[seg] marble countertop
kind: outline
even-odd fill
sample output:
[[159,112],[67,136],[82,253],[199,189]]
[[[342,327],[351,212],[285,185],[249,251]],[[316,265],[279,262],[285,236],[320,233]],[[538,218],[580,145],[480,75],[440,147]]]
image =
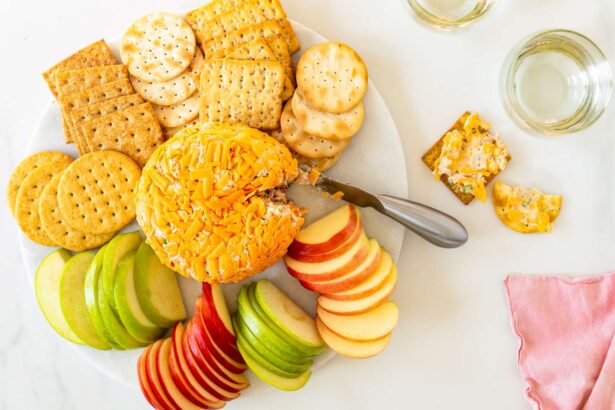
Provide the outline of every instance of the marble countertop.
[[[420,155],[441,129],[464,110],[472,107],[505,125],[505,131],[521,134],[503,114],[497,90],[497,77],[501,61],[511,47],[526,34],[545,28],[570,28],[583,32],[598,42],[614,67],[615,39],[611,22],[615,21],[615,4],[610,0],[579,1],[575,0],[504,0],[480,22],[461,33],[449,34],[433,32],[414,22],[404,0],[375,1],[363,0],[282,0],[289,16],[333,40],[346,42],[357,48],[369,67],[370,76],[386,101],[399,127],[408,167],[410,198],[437,205],[452,213],[461,212],[444,191],[434,186],[421,190],[416,173],[425,173],[420,164]],[[516,342],[509,327],[500,288],[487,291],[497,309],[493,316],[472,316],[473,310],[453,311],[461,303],[474,304],[472,290],[480,286],[481,275],[468,276],[472,283],[448,281],[442,275],[428,279],[427,274],[437,272],[447,255],[428,247],[415,237],[407,234],[398,269],[405,277],[398,286],[413,287],[415,299],[401,301],[402,312],[410,312],[397,329],[391,345],[382,355],[364,362],[335,358],[322,367],[303,390],[291,394],[277,391],[229,404],[228,408],[359,409],[388,408],[517,410],[528,408],[515,362]],[[101,37],[114,38],[136,18],[150,11],[182,9],[198,6],[203,1],[123,0],[95,2],[69,0],[41,1],[3,0],[0,4],[0,127],[0,191],[4,192],[11,171],[23,157],[36,119],[51,97],[39,74],[65,55]],[[25,273],[18,246],[19,231],[3,199],[0,203],[0,261],[0,410],[43,409],[148,409],[140,394],[102,375],[81,358],[44,321]],[[605,132],[613,136],[614,103],[602,119],[587,135]],[[611,256],[596,254],[589,269],[612,269],[615,263]],[[588,250],[564,260],[580,271],[592,253]],[[551,265],[541,265],[540,270],[561,269],[554,256]],[[506,271],[493,273],[499,282]],[[450,297],[455,298],[455,304],[445,304]],[[434,257],[417,264],[418,258]]]

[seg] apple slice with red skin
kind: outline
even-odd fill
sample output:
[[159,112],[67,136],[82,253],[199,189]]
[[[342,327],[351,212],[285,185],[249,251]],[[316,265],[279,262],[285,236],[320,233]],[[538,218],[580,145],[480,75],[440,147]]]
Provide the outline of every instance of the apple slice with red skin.
[[360,314],[366,312],[375,308],[386,301],[393,293],[396,287],[397,281],[397,271],[396,267],[392,267],[391,273],[387,278],[386,283],[376,292],[361,299],[341,301],[330,299],[321,295],[317,300],[318,305],[327,311],[339,315],[345,315],[347,316]]
[[182,410],[172,399],[169,395],[165,387],[160,380],[158,371],[157,370],[157,356],[163,341],[158,339],[154,344],[150,345],[144,358],[145,362],[145,370],[148,383],[154,393],[156,399],[163,405],[163,409],[168,410]]
[[234,360],[240,363],[244,363],[243,359],[236,346],[236,340],[229,313],[220,285],[211,285],[204,282],[202,285],[202,294],[204,302],[201,306],[202,318],[214,342],[229,356]]
[[288,272],[299,280],[315,282],[333,280],[348,273],[360,265],[365,259],[369,252],[369,241],[363,232],[358,241],[346,252],[338,256],[323,262],[311,263],[298,261],[286,255],[284,259]]
[[375,239],[371,239],[369,243],[369,253],[366,259],[358,266],[353,270],[348,272],[344,275],[333,280],[313,282],[307,281],[300,281],[304,287],[312,291],[323,294],[337,292],[349,289],[359,284],[368,278],[378,267],[380,263],[381,253],[381,249],[378,243]]
[[179,409],[186,410],[198,410],[207,409],[207,407],[200,406],[193,403],[185,396],[182,393],[178,387],[174,382],[170,372],[169,359],[172,355],[172,342],[171,338],[166,338],[162,343],[158,351],[156,360],[158,375],[162,385],[166,388],[166,390],[173,402],[177,404]]
[[289,256],[298,261],[303,262],[315,263],[324,261],[335,258],[337,256],[341,255],[350,249],[362,235],[364,233],[363,224],[361,220],[359,220],[358,224],[356,224],[355,230],[349,238],[338,247],[327,252],[318,254],[313,254],[301,255],[298,257],[293,256],[289,254]]
[[328,293],[322,294],[330,299],[342,301],[362,299],[376,292],[384,286],[388,277],[391,273],[392,268],[394,265],[391,256],[385,250],[381,250],[381,256],[380,263],[377,269],[364,281],[349,289],[338,292]]
[[[195,310],[195,314],[191,322],[193,323],[192,330],[195,334],[196,339],[200,346],[206,346],[211,352],[214,357],[226,368],[233,373],[240,374],[244,373],[247,367],[242,357],[240,362],[235,360],[231,357],[214,341],[204,316],[203,310],[204,298],[200,298],[196,300]],[[227,345],[227,350],[233,348],[233,346]],[[234,355],[236,354],[237,349],[232,350]]]
[[191,342],[189,335],[189,332],[185,332],[184,337],[182,342],[185,359],[188,367],[197,381],[202,386],[215,397],[220,400],[229,401],[239,397],[239,392],[234,389],[227,389],[225,384],[215,377],[210,377],[213,373],[210,367],[205,366],[209,371],[208,373],[204,372],[201,368],[196,358],[201,354],[195,343]]
[[166,410],[166,407],[161,404],[158,400],[153,390],[148,381],[147,376],[146,357],[151,347],[151,344],[144,351],[139,358],[137,363],[138,379],[141,390],[145,398],[152,407],[159,410]]
[[216,398],[204,389],[196,380],[192,374],[186,363],[182,342],[184,334],[184,327],[179,321],[172,330],[172,345],[171,356],[169,359],[169,366],[173,380],[184,396],[190,400],[194,404],[210,408],[220,408],[224,406],[224,402]]
[[190,329],[186,337],[190,346],[195,345],[199,355],[194,355],[194,348],[192,351],[198,365],[204,373],[208,374],[212,380],[220,381],[219,385],[230,391],[238,391],[244,389],[249,386],[247,378],[242,374],[240,375],[232,373],[222,366],[215,358],[210,350],[205,346],[200,346],[196,338],[195,332],[193,330],[194,323],[192,321],[188,326]]
[[347,204],[313,223],[301,230],[295,239],[288,248],[288,255],[293,258],[299,260],[304,260],[304,257],[317,255],[330,252],[339,247],[351,237],[360,221],[360,216],[358,211],[354,206]]

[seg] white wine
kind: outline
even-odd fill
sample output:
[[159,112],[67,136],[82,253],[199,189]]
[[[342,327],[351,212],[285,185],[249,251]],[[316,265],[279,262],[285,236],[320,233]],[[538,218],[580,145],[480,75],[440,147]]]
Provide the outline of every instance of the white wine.
[[417,18],[422,22],[434,28],[447,31],[459,29],[475,21],[486,13],[492,6],[496,4],[497,0],[407,0],[408,4],[413,10]]

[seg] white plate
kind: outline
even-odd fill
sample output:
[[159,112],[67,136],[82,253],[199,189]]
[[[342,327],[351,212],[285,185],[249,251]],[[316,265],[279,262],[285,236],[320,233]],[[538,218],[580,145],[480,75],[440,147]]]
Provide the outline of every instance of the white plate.
[[[364,101],[366,113],[365,123],[338,163],[327,174],[334,178],[352,183],[374,192],[391,194],[403,197],[407,197],[407,181],[403,150],[398,132],[389,111],[377,89],[370,81]],[[77,352],[100,371],[125,385],[138,389],[136,363],[142,349],[126,351],[101,351],[83,346],[73,345]],[[57,150],[76,156],[74,146],[64,144],[59,106],[52,101],[39,118],[28,149],[28,155],[43,150]],[[365,228],[368,235],[376,238],[392,255],[397,261],[404,237],[404,228],[372,210],[363,210]],[[281,261],[250,280],[268,277],[305,309],[313,313],[315,305],[315,294],[306,290],[287,273]],[[338,207],[339,203],[326,199],[312,188],[302,187],[292,187],[289,195],[301,206],[308,208],[307,223]],[[50,252],[51,248],[37,245],[21,234],[20,245],[26,270],[31,283],[37,266],[43,256]],[[298,23],[292,22],[303,49],[294,55],[295,63],[303,50],[312,45],[326,41],[325,37]],[[192,315],[195,301],[201,288],[197,282],[181,278],[182,291],[187,310]],[[269,389],[267,385],[250,374],[251,387],[241,394],[243,398]],[[235,310],[235,297],[242,284],[237,285],[225,285],[224,289],[231,312]],[[335,354],[331,351],[326,351],[315,359],[314,370],[321,366]],[[119,40],[109,43],[117,54]],[[134,230],[139,227],[134,223],[125,230]],[[312,377],[319,377],[316,371]]]

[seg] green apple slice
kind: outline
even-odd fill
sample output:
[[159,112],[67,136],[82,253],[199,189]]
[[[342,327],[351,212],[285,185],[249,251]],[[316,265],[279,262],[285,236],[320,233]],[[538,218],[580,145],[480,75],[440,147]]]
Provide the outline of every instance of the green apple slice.
[[131,336],[123,325],[117,318],[107,298],[103,285],[103,275],[99,275],[98,292],[98,300],[99,308],[103,322],[117,344],[124,349],[131,349],[141,347],[147,345],[147,344],[138,341]]
[[263,363],[258,362],[272,372],[285,377],[295,377],[310,369],[310,368],[313,363],[310,359],[304,364],[300,365],[296,365],[289,362],[280,357],[271,350],[252,333],[243,320],[240,315],[236,315],[233,319],[234,320],[233,325],[237,331],[241,333],[244,340],[259,355],[254,358],[259,357],[263,359]]
[[63,313],[67,322],[75,334],[88,345],[94,348],[102,350],[107,350],[112,347],[104,338],[100,336],[90,318],[86,304],[84,292],[85,275],[95,256],[92,252],[83,252],[74,255],[66,264],[62,272],[60,282],[60,299]]
[[273,351],[288,362],[300,364],[305,363],[311,356],[300,350],[285,338],[278,335],[270,326],[276,326],[265,317],[258,314],[254,309],[254,307],[249,298],[249,293],[253,286],[244,286],[240,291],[237,298],[238,315],[240,315],[246,325],[258,339]]
[[114,349],[122,349],[114,340],[104,323],[99,309],[98,300],[98,284],[104,256],[105,246],[103,246],[98,252],[89,267],[85,275],[84,288],[86,306],[91,320],[99,335],[109,343]]
[[141,235],[139,231],[116,235],[106,246],[102,270],[102,277],[103,289],[106,295],[108,301],[113,311],[117,314],[117,310],[114,297],[114,283],[117,264],[124,255],[130,251],[136,249],[142,241]]
[[293,340],[309,349],[315,355],[323,351],[326,347],[325,343],[318,332],[314,319],[288,297],[267,279],[261,279],[256,283],[254,294],[258,304],[269,318],[289,337]]
[[38,304],[46,319],[53,329],[62,337],[73,343],[80,344],[85,344],[72,330],[63,314],[60,298],[60,283],[61,274],[67,262],[71,257],[70,253],[65,249],[59,248],[45,256],[38,266],[35,276],[34,283],[35,292]]
[[121,321],[130,335],[140,342],[150,343],[164,335],[165,329],[158,327],[147,318],[142,309],[139,303],[135,289],[134,272],[134,267],[136,250],[132,250],[123,256],[116,267],[114,291],[116,305]]
[[186,318],[186,313],[176,275],[173,271],[161,263],[150,246],[143,242],[139,247],[135,255],[134,280],[138,301],[146,317],[159,327],[167,328]]
[[296,391],[303,387],[307,382],[311,375],[311,371],[309,370],[299,376],[292,378],[286,378],[273,373],[262,366],[244,349],[243,344],[239,343],[242,337],[238,336],[238,344],[238,348],[247,365],[254,374],[262,380],[275,388],[286,391]]

